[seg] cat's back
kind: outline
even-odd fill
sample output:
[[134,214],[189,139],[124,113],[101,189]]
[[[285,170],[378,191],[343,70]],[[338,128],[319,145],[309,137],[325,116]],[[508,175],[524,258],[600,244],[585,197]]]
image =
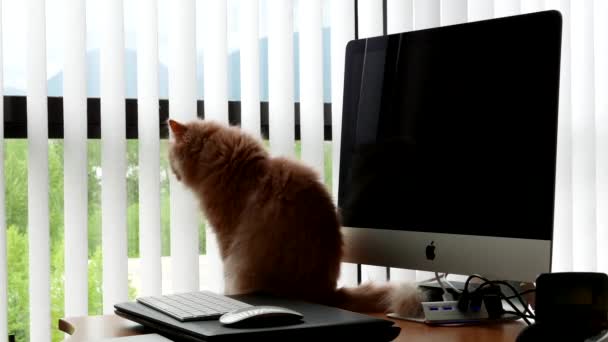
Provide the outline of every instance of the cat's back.
[[311,168],[298,161],[283,157],[269,159],[269,164],[268,171],[269,179],[272,183],[272,188],[275,193],[273,195],[287,201],[302,199],[303,196],[311,196],[319,199],[323,199],[332,203],[331,198],[325,187],[320,180],[320,176]]
[[234,246],[247,246],[234,249],[227,267],[232,269],[245,268],[247,274],[261,274],[265,277],[253,276],[245,279],[241,277],[236,288],[245,291],[262,289],[270,293],[314,301],[320,301],[335,290],[342,250],[342,239],[337,212],[330,195],[314,170],[299,162],[285,158],[270,158],[265,161],[264,171],[257,188],[243,217],[248,224],[242,229]]
[[267,159],[264,174],[256,192],[255,201],[264,208],[263,212],[269,212],[275,217],[288,221],[292,219],[299,222],[308,221],[318,221],[307,223],[317,225],[339,227],[336,209],[331,196],[315,171],[311,168],[298,161],[282,157]]

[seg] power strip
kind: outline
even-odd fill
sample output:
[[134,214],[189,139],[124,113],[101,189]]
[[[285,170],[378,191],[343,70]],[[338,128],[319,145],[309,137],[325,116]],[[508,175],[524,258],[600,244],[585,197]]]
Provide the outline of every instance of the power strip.
[[422,302],[422,309],[424,313],[424,317],[403,317],[393,313],[388,314],[388,317],[429,324],[465,324],[476,323],[488,320],[490,317],[483,302],[479,311],[471,311],[463,312],[458,309],[458,301],[445,301],[441,302]]
[[461,312],[457,306],[458,301],[437,301],[433,302],[422,302],[424,317],[406,317],[400,316],[394,313],[390,313],[386,316],[393,318],[429,324],[467,324],[480,322],[488,320],[489,316],[483,302],[479,311],[473,311]]
[[432,324],[466,323],[471,323],[483,321],[489,319],[488,313],[483,303],[478,311],[469,310],[465,312],[460,311],[457,306],[458,301],[442,301],[438,302],[423,302],[422,305],[425,318],[425,323]]
[[[484,303],[478,311],[461,312],[457,306],[458,301],[435,301],[431,302],[422,302],[423,314],[419,317],[409,317],[401,316],[395,313],[388,313],[387,316],[391,318],[429,324],[429,325],[452,324],[472,324],[486,322],[500,322],[511,321],[521,319],[517,315],[509,313],[505,313],[498,318],[490,318]],[[502,303],[504,310],[513,310],[504,300]],[[514,303],[522,312],[524,308],[518,303]]]

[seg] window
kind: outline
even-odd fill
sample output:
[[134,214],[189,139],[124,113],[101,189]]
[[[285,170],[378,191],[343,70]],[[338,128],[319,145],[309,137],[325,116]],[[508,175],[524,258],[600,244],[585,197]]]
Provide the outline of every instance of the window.
[[[8,254],[9,331],[15,334],[18,341],[29,340],[28,241],[27,140],[20,138],[6,139],[4,165],[5,169]],[[51,241],[51,283],[52,323],[64,315],[64,277],[63,186],[63,139],[49,139],[49,213]],[[101,143],[98,137],[88,139],[88,188],[89,314],[102,314],[101,185]],[[26,2],[15,0],[2,0],[4,77],[4,95],[22,97],[26,95]],[[135,297],[141,285],[139,258],[138,165],[138,141],[130,138],[127,142],[127,205],[129,292],[131,298]],[[46,0],[47,70],[47,89],[49,97],[63,97],[63,5],[63,0]],[[99,13],[102,0],[86,0],[87,22],[87,49],[86,53],[87,75],[87,97],[94,98],[100,97],[100,36],[102,32]],[[138,5],[137,0],[124,0],[126,97],[137,99],[137,47],[136,24]],[[229,100],[238,103],[240,99],[240,57],[238,36],[239,24],[238,18],[239,0],[229,0],[227,19]],[[160,151],[162,267],[165,275],[170,272],[169,172],[167,156],[167,139],[161,139]],[[159,0],[159,94],[161,99],[168,99],[168,19],[165,14],[171,0]],[[260,100],[268,102],[268,42],[266,22],[267,2],[260,1]],[[329,30],[327,17],[323,28],[324,62],[324,101],[330,103]],[[197,38],[197,95],[200,101],[204,98],[203,59],[202,41]],[[295,101],[299,100],[299,64],[297,18],[294,27]],[[331,190],[331,142],[325,142],[325,181]],[[199,253],[205,255],[205,222],[199,228]],[[51,330],[55,342],[64,337],[52,326]],[[170,280],[163,276],[163,288],[170,287]],[[296,157],[301,155],[301,144],[296,142]],[[268,131],[267,105],[265,109],[265,124]],[[203,16],[200,5],[197,9],[197,17]],[[206,260],[201,258],[201,268],[205,267]],[[203,29],[197,26],[197,35]]]

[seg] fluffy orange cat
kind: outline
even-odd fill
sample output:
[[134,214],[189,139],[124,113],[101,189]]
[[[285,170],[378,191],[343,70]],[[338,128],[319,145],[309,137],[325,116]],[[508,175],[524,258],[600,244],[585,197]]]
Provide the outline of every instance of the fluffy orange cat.
[[413,286],[405,284],[399,286],[391,284],[375,285],[368,284],[353,288],[337,288],[342,252],[342,239],[337,211],[331,197],[315,172],[301,163],[290,159],[270,156],[260,141],[235,127],[229,127],[212,122],[199,120],[184,124],[169,119],[173,138],[169,152],[170,164],[177,178],[193,191],[200,201],[200,205],[216,234],[224,265],[226,294],[263,292],[321,303],[361,312],[396,312],[406,316],[420,312],[421,295]]

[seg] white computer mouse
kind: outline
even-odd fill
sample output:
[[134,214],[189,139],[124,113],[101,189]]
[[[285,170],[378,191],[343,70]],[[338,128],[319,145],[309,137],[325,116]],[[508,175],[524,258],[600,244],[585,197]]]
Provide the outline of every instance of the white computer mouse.
[[303,317],[301,313],[290,309],[274,306],[251,306],[234,310],[223,315],[218,319],[223,325],[233,327],[246,327],[250,328],[263,327],[268,327],[292,324],[300,322]]

